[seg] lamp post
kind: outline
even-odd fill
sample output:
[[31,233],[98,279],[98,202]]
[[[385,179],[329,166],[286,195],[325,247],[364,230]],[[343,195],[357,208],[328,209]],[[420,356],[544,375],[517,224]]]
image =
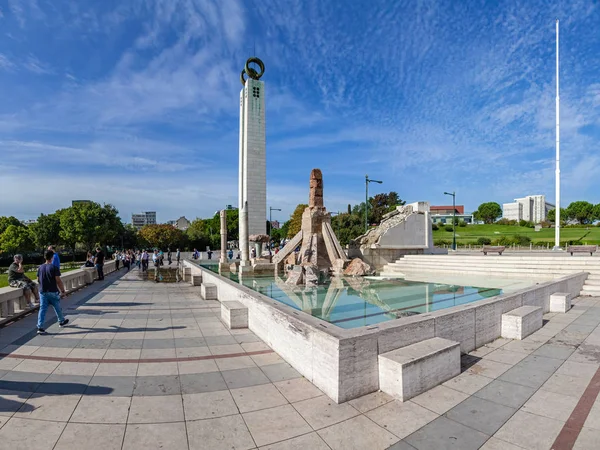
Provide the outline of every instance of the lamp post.
[[382,184],[382,181],[369,179],[368,175],[366,175],[365,178],[366,189],[365,206],[365,234],[368,230],[368,191],[369,183],[372,182]]
[[272,211],[281,211],[281,209],[277,208],[269,207],[269,249],[271,248],[271,239],[272,221]]
[[455,231],[456,223],[456,217],[455,196],[455,192],[453,191],[452,193],[446,192],[444,192],[445,195],[449,195],[453,197],[453,240],[452,249],[456,251],[456,235]]

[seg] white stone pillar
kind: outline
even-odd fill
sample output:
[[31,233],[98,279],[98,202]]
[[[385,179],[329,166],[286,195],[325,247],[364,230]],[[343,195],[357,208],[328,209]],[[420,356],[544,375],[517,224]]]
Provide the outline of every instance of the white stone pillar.
[[241,273],[252,271],[252,267],[249,258],[249,247],[248,220],[248,205],[247,201],[245,201],[239,215],[239,233],[240,243],[241,257],[239,271]]

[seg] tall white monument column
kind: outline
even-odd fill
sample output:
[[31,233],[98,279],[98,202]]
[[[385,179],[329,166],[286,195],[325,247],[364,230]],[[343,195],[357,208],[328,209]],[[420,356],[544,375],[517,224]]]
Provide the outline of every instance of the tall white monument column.
[[[253,57],[246,62],[245,68],[241,75],[241,80],[244,86],[240,93],[240,128],[239,151],[239,205],[240,211],[247,201],[248,225],[247,235],[266,234],[266,222],[267,218],[266,203],[266,147],[265,124],[265,92],[264,83],[259,80],[264,72],[264,65],[260,59]],[[260,72],[251,67],[251,63],[259,66]]]

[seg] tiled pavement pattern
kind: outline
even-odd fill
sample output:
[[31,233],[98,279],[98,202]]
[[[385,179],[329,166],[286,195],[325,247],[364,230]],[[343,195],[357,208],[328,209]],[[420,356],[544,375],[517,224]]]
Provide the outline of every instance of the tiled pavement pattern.
[[600,382],[589,383],[600,368],[600,298],[579,299],[569,314],[547,314],[544,328],[523,341],[498,340],[463,357],[463,374],[404,404],[380,392],[337,406],[248,330],[229,331],[219,322],[219,303],[200,300],[198,288],[183,284],[154,284],[120,273],[71,296],[65,301],[72,326],[62,329],[50,324],[48,336],[34,336],[35,317],[29,317],[0,330],[0,352],[7,355],[0,360],[0,448],[33,450],[40,449],[216,449],[422,449],[551,449],[568,449],[598,449],[600,441],[600,401],[596,397]]

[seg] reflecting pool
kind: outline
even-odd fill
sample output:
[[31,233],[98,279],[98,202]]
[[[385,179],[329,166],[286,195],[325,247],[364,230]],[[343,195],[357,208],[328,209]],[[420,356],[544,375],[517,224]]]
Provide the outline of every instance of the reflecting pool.
[[[503,293],[502,289],[411,281],[399,279],[376,280],[357,277],[332,277],[328,284],[309,288],[286,285],[284,278],[269,276],[239,276],[233,273],[225,273],[221,275],[298,310],[305,312],[342,328],[353,328],[371,325],[401,317],[435,311],[499,295]],[[218,265],[202,262],[201,266],[218,274]]]

